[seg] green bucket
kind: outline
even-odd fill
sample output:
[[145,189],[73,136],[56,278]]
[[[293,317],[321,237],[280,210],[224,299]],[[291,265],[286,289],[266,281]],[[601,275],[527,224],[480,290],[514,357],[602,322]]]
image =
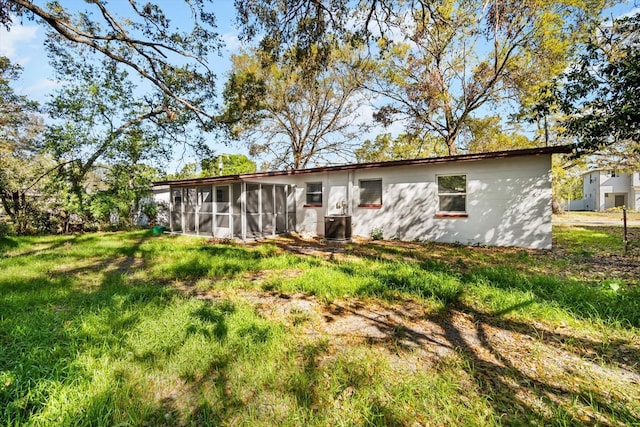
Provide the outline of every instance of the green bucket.
[[154,226],[152,229],[152,233],[156,235],[162,234],[167,229],[163,226]]

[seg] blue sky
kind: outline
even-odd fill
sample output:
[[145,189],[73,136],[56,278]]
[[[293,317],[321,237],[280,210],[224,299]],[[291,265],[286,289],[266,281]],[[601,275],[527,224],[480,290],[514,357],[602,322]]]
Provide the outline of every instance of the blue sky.
[[[24,68],[22,76],[13,86],[16,91],[42,103],[46,101],[58,84],[54,79],[54,73],[49,65],[44,47],[46,28],[32,21],[24,19],[22,24],[13,25],[10,32],[0,27],[0,55],[9,57],[13,62],[21,64]],[[217,89],[220,93],[230,67],[229,57],[241,48],[235,23],[235,10],[232,0],[214,1],[213,10],[217,18],[219,32],[226,46],[222,49],[221,56],[212,56],[210,65],[218,77]],[[186,13],[177,13],[172,17],[170,11],[177,11],[176,4],[183,4],[174,0],[156,0],[171,20],[172,25],[190,25],[189,18]],[[606,12],[605,16],[617,17],[637,10],[632,2],[620,4]],[[111,0],[108,5],[111,11],[117,14],[126,14],[130,9],[126,0]],[[217,152],[222,153],[239,152],[246,153],[245,147],[230,147],[212,139],[211,146]],[[83,0],[63,0],[62,4],[71,8],[86,9],[89,8]],[[187,156],[184,160],[179,154],[170,165],[169,172],[179,169],[184,162],[194,161]],[[362,116],[371,115],[372,109],[368,106],[363,106]],[[400,129],[386,129],[396,134]],[[39,4],[44,4],[45,0],[35,0]]]

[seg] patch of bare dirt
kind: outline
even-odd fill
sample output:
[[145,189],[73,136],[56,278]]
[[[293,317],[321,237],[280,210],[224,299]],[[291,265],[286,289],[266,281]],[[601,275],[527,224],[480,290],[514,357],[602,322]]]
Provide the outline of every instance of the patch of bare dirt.
[[[595,331],[576,330],[562,323],[552,325],[539,322],[525,322],[483,313],[459,301],[454,307],[435,313],[414,300],[390,303],[374,300],[353,299],[328,303],[303,293],[291,294],[250,290],[203,291],[195,297],[211,299],[239,298],[252,304],[258,313],[270,320],[286,324],[294,332],[310,339],[327,340],[334,349],[364,345],[374,347],[387,357],[391,365],[405,371],[436,369],[439,363],[452,359],[461,361],[482,393],[530,408],[539,408],[540,414],[551,410],[553,403],[576,408],[579,419],[586,424],[611,425],[610,421],[594,411],[593,407],[626,407],[632,418],[640,418],[640,337],[611,337]],[[281,249],[300,254],[328,258],[360,256],[383,257],[421,262],[425,256],[455,259],[462,256],[455,246],[425,245],[402,242],[376,242],[375,247],[369,245],[351,246],[329,245],[316,241],[283,239],[275,242]],[[628,256],[596,256],[584,256],[584,262],[572,262],[566,267],[567,274],[581,275],[589,281],[614,277],[627,277],[637,282],[640,272],[639,260]],[[468,257],[455,264],[461,271],[491,261],[492,257],[523,255],[523,268],[532,268],[530,257],[576,257],[561,250],[548,251],[525,251],[513,248],[474,248],[476,258]],[[262,282],[275,272],[264,271],[245,278],[252,282]],[[292,270],[285,273],[295,275],[303,272]]]
[[314,297],[302,293],[286,294],[277,292],[233,291],[233,295],[218,293],[209,294],[214,298],[241,298],[251,303],[262,316],[273,321],[299,327],[302,334],[319,337],[329,337],[335,347],[364,344],[378,346],[392,355],[402,354],[404,362],[431,367],[444,357],[463,355],[485,370],[484,374],[490,375],[492,371],[500,376],[513,377],[524,382],[523,386],[535,382],[567,393],[584,381],[606,385],[617,384],[608,390],[610,397],[624,400],[640,398],[640,337],[627,341],[612,342],[607,337],[582,334],[564,325],[553,327],[539,323],[533,325],[486,315],[467,307],[461,307],[434,314],[419,304],[411,301],[395,304],[353,299],[326,304]]

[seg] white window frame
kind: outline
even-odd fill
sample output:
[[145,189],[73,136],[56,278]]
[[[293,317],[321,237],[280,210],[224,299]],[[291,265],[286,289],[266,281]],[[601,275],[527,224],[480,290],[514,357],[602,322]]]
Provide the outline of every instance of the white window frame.
[[[446,174],[436,175],[436,185],[437,189],[438,205],[437,214],[447,216],[447,215],[454,216],[467,216],[467,205],[468,187],[468,183],[467,174],[461,173],[457,173],[455,174]],[[465,183],[465,188],[464,192],[441,192],[439,182],[440,178],[447,177],[452,177],[455,176],[460,176],[464,177]],[[441,209],[440,200],[440,196],[462,196],[464,199],[464,211],[450,211]]]
[[[323,183],[320,181],[313,182],[305,182],[305,206],[310,207],[322,207],[324,202],[323,189]],[[317,195],[318,193],[320,196],[320,202],[309,202],[309,195]],[[309,187],[313,185],[317,185],[320,187],[320,191],[309,191]]]

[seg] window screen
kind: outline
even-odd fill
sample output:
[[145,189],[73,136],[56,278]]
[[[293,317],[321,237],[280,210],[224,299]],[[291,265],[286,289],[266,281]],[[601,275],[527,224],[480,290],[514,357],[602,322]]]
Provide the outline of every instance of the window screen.
[[360,200],[359,202],[360,206],[378,206],[382,205],[382,179],[376,179],[374,180],[359,180],[359,192]]
[[219,202],[223,202],[228,203],[229,201],[229,187],[227,186],[217,186],[216,189],[216,201]]
[[306,204],[311,205],[322,206],[322,183],[306,183]]
[[447,176],[437,176],[438,185],[439,207],[439,212],[466,212],[466,175],[451,175]]

